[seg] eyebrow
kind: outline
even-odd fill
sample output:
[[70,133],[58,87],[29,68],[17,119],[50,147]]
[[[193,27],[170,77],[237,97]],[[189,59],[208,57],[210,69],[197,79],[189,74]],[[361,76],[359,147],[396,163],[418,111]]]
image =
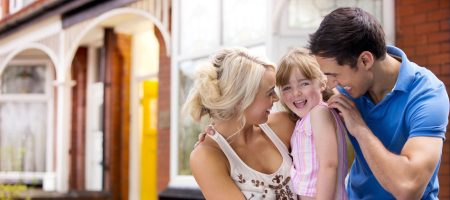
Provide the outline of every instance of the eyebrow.
[[324,75],[328,76],[331,75],[337,75],[337,73],[332,73],[324,72]]

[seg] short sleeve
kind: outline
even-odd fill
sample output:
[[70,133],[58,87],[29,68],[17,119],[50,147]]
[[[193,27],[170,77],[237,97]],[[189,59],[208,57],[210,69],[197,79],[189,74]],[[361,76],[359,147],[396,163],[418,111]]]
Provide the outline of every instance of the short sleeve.
[[430,89],[422,94],[418,95],[414,98],[407,111],[408,118],[407,123],[409,123],[410,133],[409,137],[425,136],[434,137],[439,137],[445,139],[445,135],[446,129],[448,123],[449,107],[449,99],[444,87],[442,83],[438,88],[434,89]]

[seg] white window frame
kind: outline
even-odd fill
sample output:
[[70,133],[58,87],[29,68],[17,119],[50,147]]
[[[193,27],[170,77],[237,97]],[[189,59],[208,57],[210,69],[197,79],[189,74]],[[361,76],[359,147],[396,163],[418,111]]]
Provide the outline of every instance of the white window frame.
[[[4,94],[0,95],[0,102],[47,102],[47,124],[45,162],[45,172],[6,172],[0,171],[0,180],[5,179],[15,179],[19,180],[28,179],[39,179],[43,181],[43,190],[53,190],[55,182],[55,171],[53,167],[54,155],[54,150],[53,139],[55,135],[53,128],[54,121],[53,94],[52,81],[53,77],[52,70],[52,65],[49,60],[41,59],[20,59],[16,60],[12,60],[5,68],[5,69],[10,65],[43,65],[46,67],[45,94]],[[4,71],[4,68],[0,73],[0,79],[1,75]]]
[[[170,125],[171,129],[170,158],[170,179],[169,186],[176,188],[199,188],[197,183],[192,175],[178,175],[178,135],[179,133],[178,120],[180,108],[178,99],[180,90],[179,87],[179,74],[180,68],[179,64],[184,61],[195,60],[204,58],[208,58],[215,49],[221,48],[226,46],[223,40],[223,35],[219,30],[220,38],[220,45],[209,50],[205,50],[205,52],[190,54],[180,55],[179,46],[180,48],[180,36],[179,32],[180,22],[180,7],[181,5],[180,0],[172,0],[173,9],[172,32],[173,43],[172,44],[171,75],[171,121]],[[265,45],[267,47],[268,43],[266,40],[261,38],[260,40],[251,41],[247,43],[240,44],[240,46],[244,46],[248,48]],[[219,27],[224,28],[223,20],[220,19],[221,23]],[[269,0],[266,0],[268,4],[268,10],[270,10]],[[269,11],[266,16],[270,18]],[[224,7],[220,7],[221,13],[223,8]],[[219,16],[223,19],[223,14]],[[268,52],[266,47],[266,54]]]

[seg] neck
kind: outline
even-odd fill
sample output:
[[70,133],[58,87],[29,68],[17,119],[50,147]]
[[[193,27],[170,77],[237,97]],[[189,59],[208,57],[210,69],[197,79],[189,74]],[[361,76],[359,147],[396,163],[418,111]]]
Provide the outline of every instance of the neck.
[[247,135],[243,133],[246,133],[250,131],[253,130],[253,125],[249,124],[247,124],[243,125],[241,121],[237,120],[227,120],[225,121],[215,121],[213,126],[215,130],[225,138],[227,139],[234,140],[240,136],[245,135]]
[[385,59],[375,62],[373,67],[374,71],[374,76],[373,85],[368,91],[370,96],[375,103],[379,103],[389,92],[391,92],[394,87],[397,80],[398,74],[400,70],[400,66],[401,62],[400,62],[388,54],[387,54]]

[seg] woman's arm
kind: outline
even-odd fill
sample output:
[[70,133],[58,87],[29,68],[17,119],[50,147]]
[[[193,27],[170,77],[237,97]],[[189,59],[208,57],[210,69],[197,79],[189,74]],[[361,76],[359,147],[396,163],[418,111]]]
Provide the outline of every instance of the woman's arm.
[[194,148],[190,156],[190,165],[192,173],[202,192],[205,198],[207,199],[222,200],[220,199],[228,200],[226,199],[246,200],[243,194],[231,178],[229,172],[229,168],[228,161],[223,153],[218,149],[214,147],[204,143],[203,143]]
[[316,187],[317,193],[316,200],[324,199],[334,199],[336,190],[337,179],[338,159],[338,146],[335,120],[332,115],[328,108],[320,106],[316,106],[311,112],[311,122],[313,133],[314,141],[316,149],[316,155],[319,162],[319,167],[318,178]]

